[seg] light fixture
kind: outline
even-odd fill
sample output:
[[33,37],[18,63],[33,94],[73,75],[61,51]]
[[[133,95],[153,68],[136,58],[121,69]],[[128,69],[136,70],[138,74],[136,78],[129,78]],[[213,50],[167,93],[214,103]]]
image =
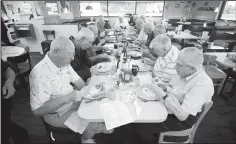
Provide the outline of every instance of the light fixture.
[[214,11],[215,12],[219,12],[219,7],[216,7]]
[[92,5],[91,7],[88,3],[88,7],[87,5],[86,10],[93,10]]
[[187,11],[192,11],[192,8],[190,4],[191,4],[191,1],[188,1],[188,4],[183,8]]

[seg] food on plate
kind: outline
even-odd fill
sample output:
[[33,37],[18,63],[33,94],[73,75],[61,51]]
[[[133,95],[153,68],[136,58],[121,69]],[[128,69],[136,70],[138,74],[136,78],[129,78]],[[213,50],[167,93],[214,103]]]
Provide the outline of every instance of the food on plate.
[[142,86],[141,90],[144,95],[148,98],[155,99],[156,97],[155,93],[152,87],[153,86],[147,85],[143,85],[145,86]]
[[131,57],[141,57],[142,55],[142,53],[138,51],[130,51],[129,54]]
[[98,72],[106,72],[110,70],[111,69],[111,65],[108,63],[100,63],[96,65],[96,68]]

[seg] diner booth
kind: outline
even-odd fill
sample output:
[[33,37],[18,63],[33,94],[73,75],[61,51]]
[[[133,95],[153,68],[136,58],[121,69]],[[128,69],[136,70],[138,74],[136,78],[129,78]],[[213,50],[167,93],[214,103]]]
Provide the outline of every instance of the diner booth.
[[[133,144],[145,143],[145,135],[149,133],[153,143],[171,142],[176,143],[184,142],[189,143],[236,143],[236,44],[236,1],[198,1],[193,1],[1,1],[2,17],[1,33],[2,51],[2,103],[12,100],[12,107],[2,107],[2,117],[9,117],[2,131],[3,137],[12,143],[48,143],[73,144],[86,143],[110,144],[115,143]],[[203,59],[201,69],[209,79],[210,83],[206,85],[207,78],[199,79],[198,86],[201,85],[201,89],[194,89],[194,82],[190,87],[180,90],[174,87],[171,79],[167,81],[163,80],[166,75],[173,75],[178,76],[179,59],[181,53],[190,48],[198,50]],[[57,125],[65,113],[50,111],[51,107],[48,105],[45,115],[43,115],[35,112],[61,94],[57,93],[57,85],[62,87],[59,91],[66,86],[66,82],[73,89],[75,100],[79,105],[74,114],[63,122],[63,127]],[[175,121],[168,124],[169,117],[173,117],[179,122],[185,122],[194,116],[196,119],[191,126],[185,129],[172,129],[168,127],[174,125]],[[43,63],[54,53],[62,47],[64,41],[67,51],[53,64],[54,60],[50,61],[49,71]],[[174,62],[174,51],[170,54],[162,55],[161,47],[169,40],[171,49],[178,51]],[[86,131],[90,123],[99,124],[92,130],[96,133],[86,141],[82,131]],[[177,93],[182,95],[175,102],[175,110],[168,107],[166,101]],[[70,56],[72,62],[61,69],[55,64]],[[3,68],[3,63],[13,70],[15,76],[4,77],[9,69]],[[169,128],[162,132],[157,128],[158,134],[154,133],[154,127],[162,125]],[[198,107],[198,113],[194,115],[188,111],[186,107]],[[154,125],[142,132],[138,133],[140,125]],[[52,73],[56,66],[60,74],[58,79],[54,79]],[[186,63],[197,63],[190,56],[186,56]],[[74,82],[75,78],[80,77],[80,90]],[[84,41],[91,43],[88,48],[84,48]],[[185,83],[191,80],[190,76],[183,78]],[[192,103],[186,106],[186,102],[195,97]],[[179,116],[183,116],[187,112],[187,119],[182,120]],[[44,116],[49,114],[53,125]],[[63,74],[63,69],[68,67],[73,67]],[[106,129],[105,133],[97,130],[102,128]],[[69,82],[67,80],[67,75],[71,76]],[[211,87],[214,91],[209,95]],[[56,42],[60,44],[55,48]],[[175,84],[180,87],[181,83]],[[75,47],[72,55],[71,51]],[[56,117],[58,121],[53,121]],[[183,70],[187,73],[188,69]],[[5,114],[7,110],[9,115]]]

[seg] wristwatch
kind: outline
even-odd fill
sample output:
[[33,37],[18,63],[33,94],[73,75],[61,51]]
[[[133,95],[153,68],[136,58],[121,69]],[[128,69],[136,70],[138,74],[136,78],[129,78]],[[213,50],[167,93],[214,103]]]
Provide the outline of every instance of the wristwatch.
[[165,95],[163,98],[164,101],[168,96],[169,95]]

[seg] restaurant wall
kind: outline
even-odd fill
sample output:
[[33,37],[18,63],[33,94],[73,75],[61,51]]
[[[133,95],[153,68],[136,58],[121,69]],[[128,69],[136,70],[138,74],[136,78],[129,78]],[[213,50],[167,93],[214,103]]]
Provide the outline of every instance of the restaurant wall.
[[221,1],[192,1],[190,5],[192,7],[192,11],[188,11],[184,10],[184,8],[188,3],[188,1],[167,1],[165,2],[164,13],[164,18],[171,19],[175,18],[179,18],[183,17],[190,18],[202,19],[215,20],[217,17],[217,12],[204,10],[204,8],[213,7],[215,8],[221,5]]

